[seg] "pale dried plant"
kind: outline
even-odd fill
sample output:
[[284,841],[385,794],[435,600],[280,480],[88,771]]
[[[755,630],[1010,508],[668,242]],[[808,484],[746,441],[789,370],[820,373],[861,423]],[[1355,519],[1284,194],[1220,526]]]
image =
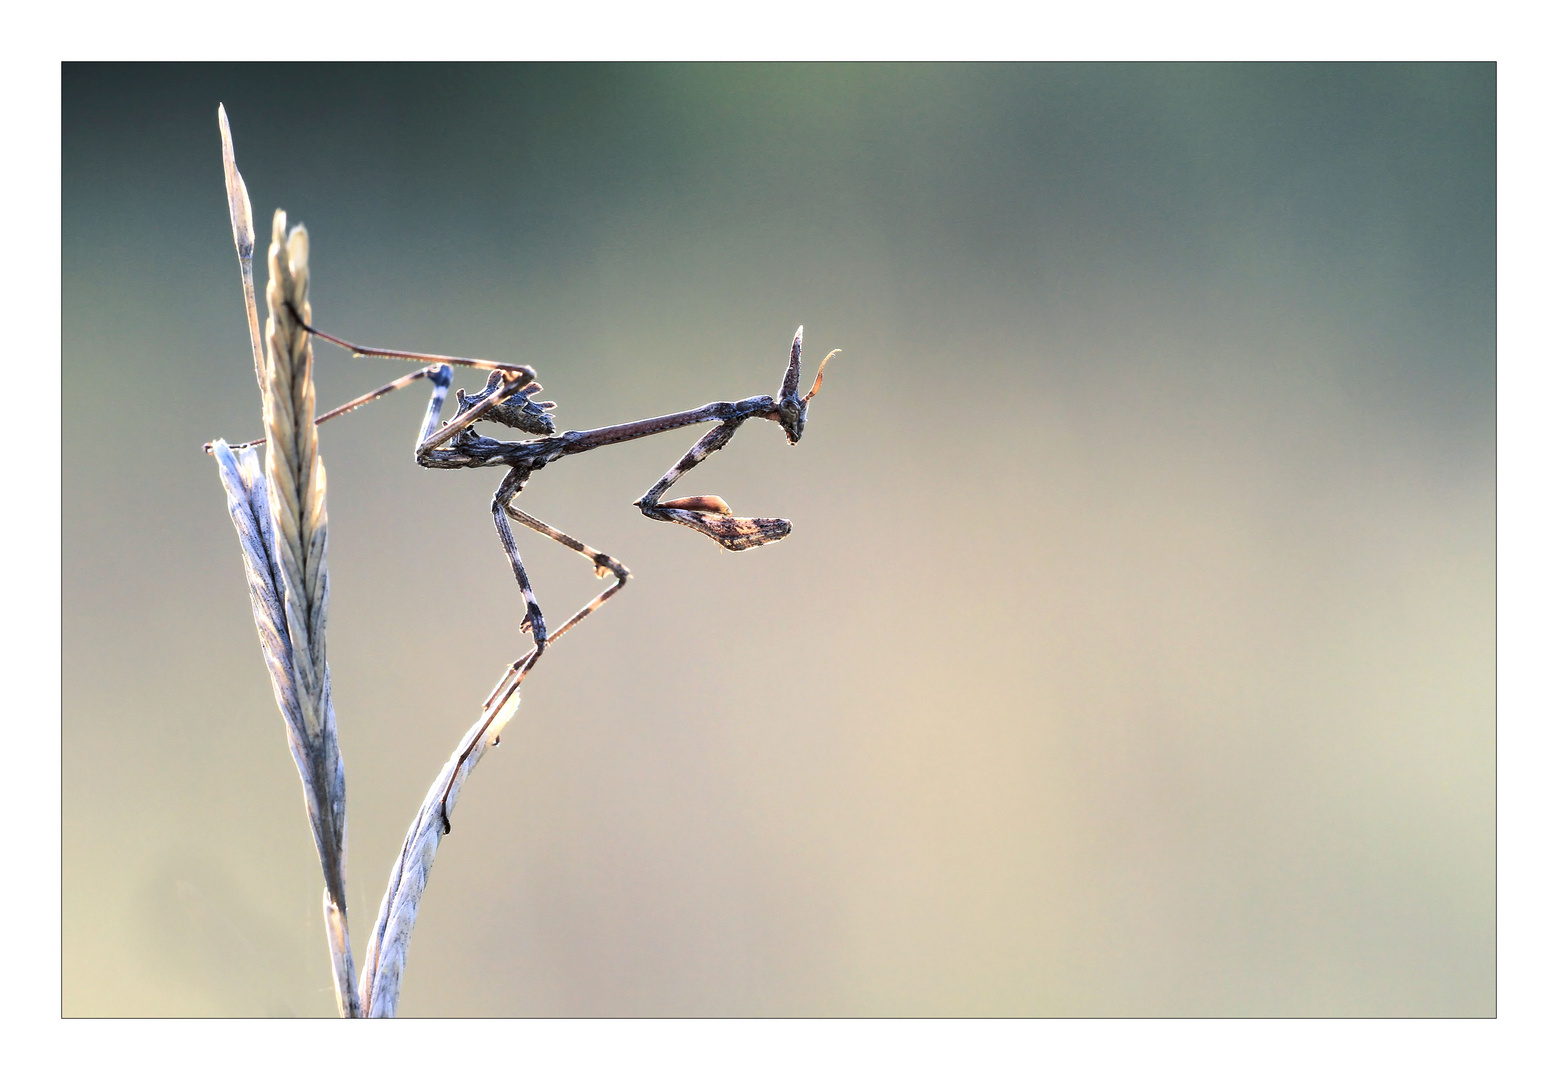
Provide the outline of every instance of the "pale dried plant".
[[448,811],[454,807],[465,780],[518,707],[518,693],[494,694],[434,781],[397,858],[366,953],[360,984],[354,974],[345,895],[345,781],[332,702],[325,642],[329,591],[325,470],[318,453],[310,339],[302,324],[312,319],[308,299],[308,235],[301,225],[288,230],[285,212],[276,211],[268,254],[267,321],[262,349],[254,292],[252,211],[246,187],[236,165],[225,109],[218,107],[231,221],[239,259],[257,375],[264,400],[266,463],[262,473],[252,444],[235,451],[222,439],[211,444],[240,544],[257,632],[302,788],[325,882],[324,917],[338,1009],[343,1017],[395,1015],[411,934]]
[[297,318],[308,319],[308,235],[301,226],[288,230],[285,212],[276,211],[268,254],[267,321],[263,353],[257,340],[257,319],[252,294],[253,228],[249,197],[233,157],[226,115],[219,112],[232,223],[250,317],[251,337],[264,400],[263,416],[267,451],[263,486],[250,448],[240,462],[223,443],[214,448],[245,559],[256,623],[293,757],[302,779],[305,802],[325,881],[324,915],[339,1010],[348,1017],[359,1013],[348,927],[345,894],[345,783],[331,699],[325,641],[328,600],[326,482],[315,432],[311,345]]
[[370,1017],[394,1017],[410,941],[431,866],[445,832],[446,813],[455,807],[462,786],[487,749],[497,744],[502,730],[519,706],[517,690],[502,703],[491,700],[476,723],[467,731],[435,779],[412,822],[396,860],[366,950],[360,988],[362,1015]]

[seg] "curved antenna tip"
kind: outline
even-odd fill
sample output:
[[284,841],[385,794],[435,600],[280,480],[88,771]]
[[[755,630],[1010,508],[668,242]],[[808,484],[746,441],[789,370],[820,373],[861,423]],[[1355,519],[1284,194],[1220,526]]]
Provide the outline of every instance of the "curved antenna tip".
[[811,400],[819,390],[822,383],[824,370],[831,359],[843,350],[834,348],[824,359],[820,365],[812,387],[802,400],[803,404]]

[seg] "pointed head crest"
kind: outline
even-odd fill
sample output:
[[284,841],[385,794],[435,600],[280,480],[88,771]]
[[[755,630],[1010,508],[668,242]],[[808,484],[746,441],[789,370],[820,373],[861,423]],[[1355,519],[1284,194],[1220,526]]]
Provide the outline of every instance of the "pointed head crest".
[[782,383],[779,400],[784,401],[796,398],[798,390],[800,375],[800,364],[804,326],[797,328],[792,344],[788,366]]

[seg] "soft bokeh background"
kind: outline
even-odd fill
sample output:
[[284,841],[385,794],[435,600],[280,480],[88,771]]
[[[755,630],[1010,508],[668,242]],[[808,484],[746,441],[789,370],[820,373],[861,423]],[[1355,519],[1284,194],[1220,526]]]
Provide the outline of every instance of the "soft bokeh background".
[[[565,427],[587,427],[776,389],[794,325],[807,324],[807,376],[827,349],[842,347],[799,447],[756,423],[676,488],[796,522],[784,543],[737,556],[629,506],[696,438],[689,430],[567,461],[536,476],[521,505],[629,564],[630,588],[545,658],[502,745],[472,779],[434,871],[403,987],[403,1015],[1490,1015],[1494,1007],[1494,71],[1492,66],[809,66],[223,67],[66,65],[63,102],[64,308],[64,1012],[69,1015],[331,1014],[317,863],[251,620],[236,543],[204,439],[258,435],[258,408],[222,188],[215,109],[224,100],[259,221],[280,205],[310,227],[317,322],[358,341],[534,363]],[[520,639],[521,607],[485,508],[501,472],[427,473],[411,463],[418,391],[328,425],[332,663],[349,792],[351,913],[360,950],[410,814]],[[576,555],[520,538],[547,612],[565,616],[596,584]],[[320,404],[333,404],[408,369],[319,349]]]

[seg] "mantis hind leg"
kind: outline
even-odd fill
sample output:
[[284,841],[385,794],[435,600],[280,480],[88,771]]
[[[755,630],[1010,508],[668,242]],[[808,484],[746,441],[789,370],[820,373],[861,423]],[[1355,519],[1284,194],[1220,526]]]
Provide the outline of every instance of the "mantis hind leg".
[[[449,791],[464,762],[480,743],[490,725],[511,699],[549,644],[571,630],[623,588],[631,576],[630,571],[616,559],[589,546],[512,505],[528,479],[529,473],[516,468],[505,479],[494,498],[493,509],[499,535],[526,601],[527,613],[522,629],[533,634],[534,648],[509,666],[483,706],[483,715],[487,720],[457,759],[441,803],[445,835],[450,831],[447,803]],[[616,580],[548,636],[542,611],[535,599],[507,519],[511,519],[556,541],[590,560],[598,577],[615,576]]]

